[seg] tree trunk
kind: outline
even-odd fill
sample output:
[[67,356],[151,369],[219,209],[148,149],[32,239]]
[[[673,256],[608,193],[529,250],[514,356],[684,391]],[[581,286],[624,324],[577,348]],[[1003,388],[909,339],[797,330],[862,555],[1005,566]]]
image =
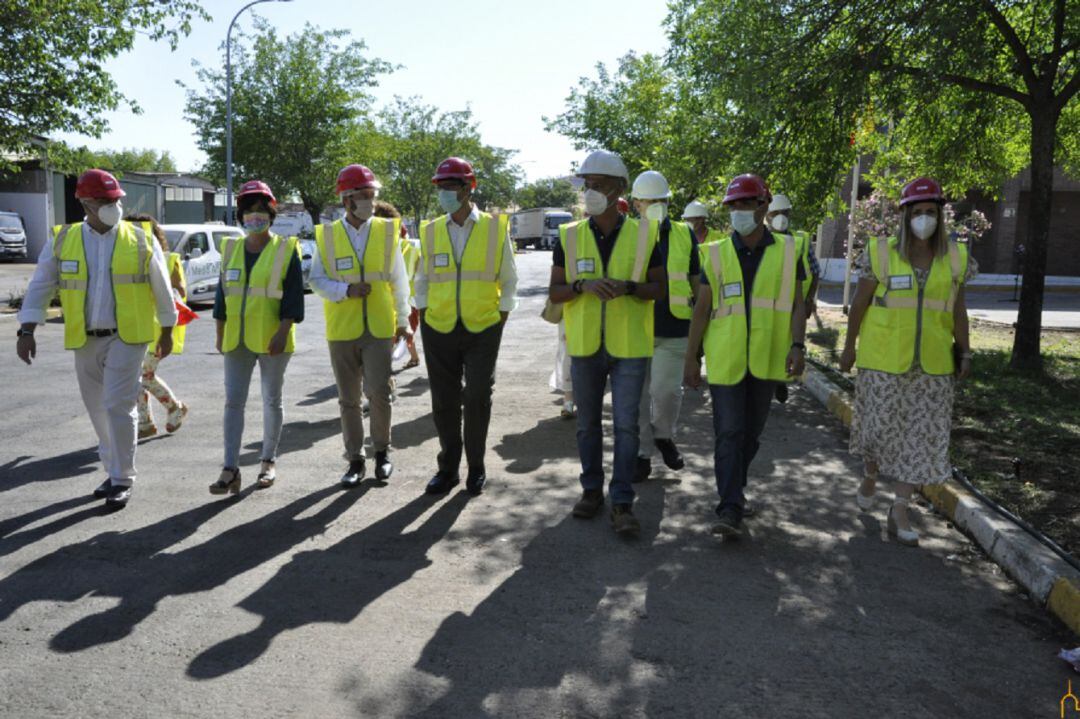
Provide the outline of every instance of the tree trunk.
[[1019,370],[1037,370],[1042,368],[1042,357],[1040,352],[1041,324],[1052,202],[1055,136],[1058,115],[1052,108],[1052,101],[1032,103],[1037,112],[1031,116],[1031,184],[1027,223],[1027,237],[1020,302],[1010,366]]

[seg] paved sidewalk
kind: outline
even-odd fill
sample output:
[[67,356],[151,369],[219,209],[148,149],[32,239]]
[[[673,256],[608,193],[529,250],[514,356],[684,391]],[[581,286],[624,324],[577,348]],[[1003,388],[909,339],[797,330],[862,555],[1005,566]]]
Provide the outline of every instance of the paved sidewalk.
[[[394,433],[396,472],[390,481],[341,492],[335,483],[343,467],[336,400],[315,297],[287,376],[284,437],[277,485],[231,502],[206,494],[220,464],[222,360],[212,352],[209,312],[191,328],[188,354],[164,361],[160,373],[193,408],[179,434],[143,443],[138,460],[141,475],[131,507],[108,515],[88,495],[102,478],[58,324],[39,332],[39,360],[33,368],[17,365],[12,345],[0,353],[0,717],[268,716],[369,717],[1026,717],[1055,716],[1071,670],[1054,656],[1077,640],[1024,596],[942,519],[921,509],[922,549],[903,548],[885,538],[884,497],[872,514],[858,514],[852,498],[858,474],[839,423],[801,388],[772,415],[748,491],[763,509],[742,543],[720,543],[709,534],[713,503],[709,409],[697,392],[686,396],[683,444],[689,466],[638,485],[642,537],[629,543],[614,536],[606,516],[583,522],[568,516],[578,492],[573,424],[558,419],[559,398],[546,390],[555,352],[555,328],[539,320],[551,253],[519,254],[522,305],[508,326],[500,362],[487,468],[492,481],[483,496],[430,499],[421,493],[434,468],[435,440],[423,367],[399,374]],[[261,417],[254,383],[242,459],[247,487],[254,481]]]

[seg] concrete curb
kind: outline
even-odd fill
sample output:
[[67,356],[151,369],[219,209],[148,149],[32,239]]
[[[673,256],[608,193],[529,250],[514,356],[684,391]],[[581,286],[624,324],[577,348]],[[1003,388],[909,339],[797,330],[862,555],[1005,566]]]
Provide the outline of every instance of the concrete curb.
[[[46,310],[46,320],[58,318],[62,316],[62,310],[58,307],[51,307]],[[0,313],[0,320],[11,318],[13,319],[17,317],[17,312],[11,312],[9,313]]]
[[[1075,634],[1080,635],[1080,572],[1038,541],[1019,526],[998,514],[957,482],[949,481],[942,484],[926,486],[920,491],[940,512],[948,517],[954,525],[974,539],[980,547],[1035,599],[1069,627]],[[805,388],[849,429],[852,421],[853,397],[837,386],[820,370],[808,365],[803,380]]]

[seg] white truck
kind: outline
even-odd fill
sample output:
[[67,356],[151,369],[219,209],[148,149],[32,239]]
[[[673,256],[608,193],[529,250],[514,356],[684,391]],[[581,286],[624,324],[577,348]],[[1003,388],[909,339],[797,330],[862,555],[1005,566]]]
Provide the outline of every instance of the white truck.
[[520,211],[511,216],[509,229],[511,238],[519,250],[531,245],[538,249],[551,250],[559,241],[559,227],[574,220],[570,212],[560,208],[537,208]]

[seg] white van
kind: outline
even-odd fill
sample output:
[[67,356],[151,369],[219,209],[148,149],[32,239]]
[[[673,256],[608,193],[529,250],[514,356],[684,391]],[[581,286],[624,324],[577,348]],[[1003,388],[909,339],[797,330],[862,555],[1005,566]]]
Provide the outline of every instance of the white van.
[[244,238],[242,230],[222,224],[166,224],[161,226],[165,232],[170,250],[180,254],[185,272],[188,286],[188,298],[190,302],[213,302],[217,288],[221,267],[221,248],[225,239],[231,237]]

